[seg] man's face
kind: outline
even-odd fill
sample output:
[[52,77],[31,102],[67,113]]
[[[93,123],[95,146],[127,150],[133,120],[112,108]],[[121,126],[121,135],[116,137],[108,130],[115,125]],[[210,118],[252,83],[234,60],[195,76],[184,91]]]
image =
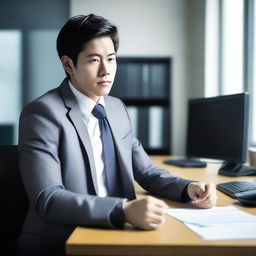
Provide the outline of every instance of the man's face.
[[90,40],[86,45],[84,49],[78,56],[77,64],[75,67],[71,59],[68,60],[71,61],[69,73],[72,84],[82,93],[90,98],[96,102],[98,101],[100,96],[108,95],[112,87],[114,80],[116,72],[117,65],[116,64],[116,54],[113,43],[110,37],[101,37]]

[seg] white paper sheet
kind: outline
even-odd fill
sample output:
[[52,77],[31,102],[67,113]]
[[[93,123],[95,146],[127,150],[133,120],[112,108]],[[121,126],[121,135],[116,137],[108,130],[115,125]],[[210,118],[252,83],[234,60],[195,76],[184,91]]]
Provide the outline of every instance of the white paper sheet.
[[185,223],[201,225],[213,224],[222,223],[237,223],[252,222],[256,222],[256,216],[253,215],[240,210],[237,208],[233,206],[228,206],[224,207],[215,207],[208,209],[195,209],[197,208],[189,209],[170,209],[166,210],[166,213],[176,218]]
[[206,240],[233,240],[252,239],[256,239],[256,223],[231,223],[225,224],[221,223],[223,224],[217,224],[204,226],[200,226],[192,224],[184,224],[187,226],[193,231],[199,235],[202,238]]
[[215,240],[238,239],[256,239],[256,216],[242,211],[237,208],[233,206],[229,206],[225,207],[214,207],[210,209],[170,209],[166,210],[167,214],[181,221],[201,237],[206,240]]

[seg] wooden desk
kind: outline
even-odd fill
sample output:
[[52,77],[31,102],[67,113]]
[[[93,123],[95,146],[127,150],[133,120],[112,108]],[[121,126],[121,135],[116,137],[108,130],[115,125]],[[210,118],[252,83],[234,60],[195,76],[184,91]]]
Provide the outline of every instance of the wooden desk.
[[[99,255],[140,256],[138,255],[149,256],[153,255],[158,256],[165,255],[186,256],[190,255],[197,256],[229,255],[236,256],[245,255],[243,256],[256,255],[256,240],[204,241],[182,223],[171,217],[166,215],[166,221],[164,225],[157,230],[151,231],[145,231],[137,230],[130,226],[123,230],[109,230],[77,227],[66,242],[66,251],[67,255]],[[187,168],[185,169],[163,164],[163,160],[169,157],[159,156],[151,157],[157,165],[169,170],[174,174],[184,178],[203,181],[209,181],[215,184],[232,180],[241,180],[252,179],[256,177],[247,177],[231,178],[217,175],[217,171],[220,165],[212,163],[208,164],[207,168]],[[234,205],[242,210],[256,215],[256,208],[243,206],[235,200],[218,191],[218,198],[217,205],[220,206]],[[166,199],[171,208],[189,207],[189,204],[174,202]],[[144,192],[137,185],[138,196],[143,196]]]

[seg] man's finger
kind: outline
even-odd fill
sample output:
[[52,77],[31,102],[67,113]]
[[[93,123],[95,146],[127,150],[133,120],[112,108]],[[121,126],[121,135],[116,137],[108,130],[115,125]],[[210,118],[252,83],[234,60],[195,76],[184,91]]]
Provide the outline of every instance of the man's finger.
[[165,202],[161,200],[157,200],[155,203],[155,205],[161,208],[166,209],[170,207],[165,203]]
[[147,221],[149,222],[158,223],[158,224],[163,222],[164,218],[164,217],[157,214],[151,213],[147,216]]

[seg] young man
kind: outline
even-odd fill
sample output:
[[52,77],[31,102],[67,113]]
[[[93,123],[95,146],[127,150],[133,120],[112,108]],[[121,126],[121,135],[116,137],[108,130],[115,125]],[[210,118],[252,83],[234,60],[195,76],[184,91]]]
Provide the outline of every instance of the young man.
[[19,241],[19,255],[60,255],[64,254],[65,241],[76,226],[103,226],[113,228],[123,228],[125,221],[144,230],[156,229],[164,223],[164,211],[167,207],[165,202],[154,197],[148,196],[137,200],[133,183],[135,179],[145,189],[153,194],[174,200],[187,202],[191,201],[197,207],[208,208],[216,204],[216,191],[214,185],[201,182],[196,182],[176,177],[154,165],[140,143],[132,134],[130,122],[125,106],[119,99],[108,96],[114,81],[117,66],[116,61],[116,54],[118,47],[118,35],[117,28],[107,20],[101,17],[91,14],[87,16],[80,15],[72,18],[62,27],[57,39],[57,50],[67,76],[59,87],[48,92],[25,107],[21,112],[19,134],[20,171],[30,203],[30,208],[25,221]]

